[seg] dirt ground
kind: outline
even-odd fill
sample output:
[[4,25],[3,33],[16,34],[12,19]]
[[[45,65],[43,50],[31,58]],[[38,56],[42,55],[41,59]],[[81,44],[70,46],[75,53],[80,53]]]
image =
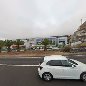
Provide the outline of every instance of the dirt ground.
[[32,57],[31,56],[37,57],[42,56],[55,55],[63,55],[64,53],[65,52],[53,51],[37,51],[39,50],[34,51],[28,50],[30,51],[26,51],[16,52],[6,52],[0,53],[0,57],[6,56],[10,56],[8,57],[13,56],[21,56],[30,57],[28,56]]
[[0,58],[5,57],[39,57],[53,55],[72,55],[76,54],[74,55],[79,54],[84,55],[85,54],[86,56],[86,52],[82,52],[74,53],[63,52],[57,51],[45,51],[35,50],[37,51],[33,50],[27,50],[29,51],[25,51],[15,52],[6,52],[0,53]]

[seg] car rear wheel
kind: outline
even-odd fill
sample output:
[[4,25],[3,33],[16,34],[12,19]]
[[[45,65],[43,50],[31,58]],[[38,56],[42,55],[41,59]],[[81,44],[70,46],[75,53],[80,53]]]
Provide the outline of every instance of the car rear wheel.
[[44,73],[42,76],[43,80],[47,81],[51,81],[53,78],[52,74],[48,73]]
[[83,73],[82,73],[80,77],[81,79],[82,80],[86,82],[86,72],[85,72]]

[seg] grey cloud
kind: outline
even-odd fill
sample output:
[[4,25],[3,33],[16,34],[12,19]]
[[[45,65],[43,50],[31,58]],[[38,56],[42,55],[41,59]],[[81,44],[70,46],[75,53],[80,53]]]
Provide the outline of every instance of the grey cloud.
[[23,38],[36,37],[49,36],[56,35],[73,34],[73,32],[77,29],[80,24],[80,19],[85,17],[86,13],[85,9],[86,7],[85,2],[86,4],[86,0],[1,0],[0,3],[0,38],[11,38],[9,39],[18,38]]

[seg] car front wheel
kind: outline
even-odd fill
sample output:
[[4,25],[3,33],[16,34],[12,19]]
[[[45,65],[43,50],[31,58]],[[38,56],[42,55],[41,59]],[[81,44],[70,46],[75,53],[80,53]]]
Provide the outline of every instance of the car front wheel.
[[82,73],[80,77],[81,79],[82,80],[86,82],[86,72],[85,72],[83,73]]
[[47,81],[51,81],[53,78],[52,74],[48,73],[44,73],[42,76],[43,80]]

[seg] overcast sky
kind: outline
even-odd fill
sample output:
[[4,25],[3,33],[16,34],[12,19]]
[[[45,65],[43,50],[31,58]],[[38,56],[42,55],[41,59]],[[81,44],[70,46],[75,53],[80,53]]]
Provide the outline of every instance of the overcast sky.
[[73,34],[73,32],[77,30],[80,25],[80,20],[83,19],[83,23],[86,19],[86,0],[0,0],[0,38],[9,38],[7,39],[22,38],[39,37],[51,36],[58,35],[62,35]]

